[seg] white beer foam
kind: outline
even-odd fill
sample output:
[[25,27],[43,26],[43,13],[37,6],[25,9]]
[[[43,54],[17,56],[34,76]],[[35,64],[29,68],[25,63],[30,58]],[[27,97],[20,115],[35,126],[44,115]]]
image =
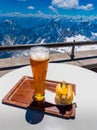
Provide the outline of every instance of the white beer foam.
[[49,54],[45,53],[30,53],[31,60],[32,59],[38,61],[43,61],[49,58]]

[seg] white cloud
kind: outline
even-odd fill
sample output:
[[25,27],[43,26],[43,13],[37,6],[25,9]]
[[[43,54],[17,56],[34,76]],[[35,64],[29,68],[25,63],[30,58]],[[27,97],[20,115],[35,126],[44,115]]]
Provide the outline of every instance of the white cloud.
[[70,8],[68,9],[72,8],[85,10],[89,10],[94,9],[93,6],[93,4],[81,5],[79,5],[79,0],[52,0],[52,5],[60,8],[65,8],[63,9],[67,8],[66,9]]
[[34,7],[32,6],[28,6],[28,9],[33,10],[34,10]]
[[14,12],[15,15],[20,15],[20,12]]
[[40,10],[38,10],[37,13],[39,15],[44,15],[44,13]]
[[52,6],[47,7],[52,11],[57,14],[58,13],[56,9]]
[[11,13],[1,14],[1,16],[10,16],[8,17],[13,16],[11,17],[19,16],[23,16],[25,15],[20,12],[9,12]]
[[86,6],[82,5],[83,6],[78,6],[77,9],[87,10],[91,10],[94,9],[93,4],[87,4]]
[[73,8],[77,6],[78,6],[78,0],[52,0],[52,5],[54,5],[60,8]]

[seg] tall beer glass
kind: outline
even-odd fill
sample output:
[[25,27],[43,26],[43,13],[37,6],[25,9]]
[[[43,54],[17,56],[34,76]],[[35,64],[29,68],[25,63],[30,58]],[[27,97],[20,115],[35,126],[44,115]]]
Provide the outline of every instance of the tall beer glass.
[[34,83],[34,90],[35,88],[34,99],[37,101],[44,101],[45,95],[45,83],[47,71],[49,59],[49,52],[48,48],[44,47],[42,47],[36,46],[38,47],[32,47],[30,50],[30,62],[32,70]]

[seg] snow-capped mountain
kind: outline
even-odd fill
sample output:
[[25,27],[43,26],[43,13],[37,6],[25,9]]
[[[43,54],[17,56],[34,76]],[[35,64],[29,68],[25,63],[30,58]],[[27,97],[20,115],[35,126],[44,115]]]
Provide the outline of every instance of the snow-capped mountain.
[[2,19],[0,17],[0,45],[2,46],[6,45],[25,44],[44,43],[62,42],[66,42],[71,41],[72,43],[75,39],[75,41],[94,40],[97,40],[97,19],[88,20],[88,19],[77,18],[69,17],[71,18],[65,17],[61,17],[55,16],[57,17],[50,17],[35,16],[31,17],[22,18],[14,17],[6,17]]

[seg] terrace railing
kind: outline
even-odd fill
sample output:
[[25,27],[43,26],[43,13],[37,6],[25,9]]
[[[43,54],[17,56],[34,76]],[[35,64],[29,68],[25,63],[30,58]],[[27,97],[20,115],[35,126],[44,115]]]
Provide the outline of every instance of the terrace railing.
[[19,45],[21,44],[17,45],[13,45],[9,46],[11,45],[0,46],[0,52],[7,51],[22,50],[27,50],[34,46],[44,46],[49,48],[53,48],[66,47],[71,47],[72,48],[70,54],[71,61],[73,58],[74,60],[75,47],[78,46],[82,46],[93,45],[97,45],[97,41],[82,41],[78,42],[72,41],[74,42],[68,42],[62,43],[64,42],[60,43],[54,43],[40,44],[23,44]]

